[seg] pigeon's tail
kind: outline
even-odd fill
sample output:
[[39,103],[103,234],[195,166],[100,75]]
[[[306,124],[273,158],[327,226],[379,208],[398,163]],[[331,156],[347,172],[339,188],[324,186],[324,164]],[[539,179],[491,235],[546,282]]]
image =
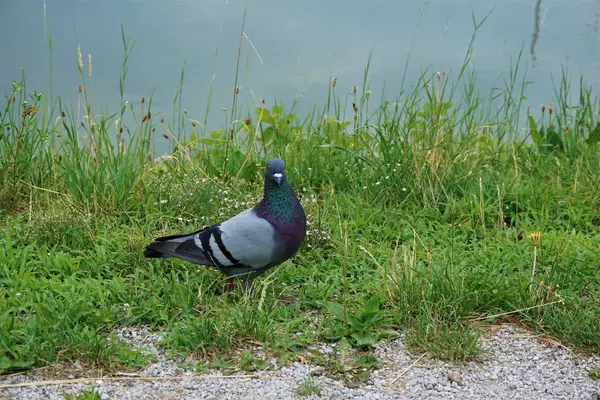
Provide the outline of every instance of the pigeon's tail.
[[149,258],[170,258],[171,256],[158,250],[154,249],[152,245],[149,245],[145,248],[144,253],[144,257]]
[[148,258],[168,258],[175,257],[193,263],[203,265],[214,265],[210,259],[202,249],[198,247],[195,241],[195,237],[198,231],[191,234],[167,236],[158,238],[153,242],[147,245],[144,251],[144,256]]

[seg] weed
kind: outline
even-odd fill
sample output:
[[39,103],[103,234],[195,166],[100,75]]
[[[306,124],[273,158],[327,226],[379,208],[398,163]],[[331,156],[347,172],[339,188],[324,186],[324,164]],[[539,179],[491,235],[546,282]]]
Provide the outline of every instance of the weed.
[[228,325],[223,325],[225,322],[210,315],[204,314],[199,314],[189,318],[186,318],[174,325],[172,333],[168,335],[166,345],[170,348],[188,351],[192,350],[197,354],[204,357],[208,356],[210,352],[224,352],[226,353],[230,351],[232,339],[228,332]]
[[65,396],[65,400],[100,400],[101,396],[99,392],[94,388],[90,389],[84,390],[83,391],[75,395],[71,395],[67,394]]
[[324,354],[317,350],[313,350],[309,352],[308,356],[312,364],[323,367],[327,374],[336,378],[341,378],[347,382],[360,381],[365,381],[369,379],[369,371],[380,368],[381,364],[379,360],[367,352],[358,352],[352,348],[350,344],[346,338],[342,338],[338,343],[338,345],[334,350]]
[[322,391],[322,385],[315,377],[309,377],[299,382],[298,386],[297,391],[299,395],[305,397],[315,395],[320,396]]
[[477,328],[471,325],[467,325],[458,323],[449,323],[438,319],[429,315],[423,315],[415,325],[407,331],[407,344],[411,347],[420,349],[426,351],[432,355],[441,359],[458,360],[469,359],[481,354],[482,350],[478,346],[479,332]]
[[352,344],[359,348],[371,347],[381,339],[393,337],[397,335],[392,331],[384,331],[381,329],[390,325],[389,318],[380,308],[380,301],[378,297],[374,296],[362,304],[356,315],[350,314],[342,305],[332,302],[327,302],[325,305],[326,309],[334,315],[333,325],[329,330],[326,338],[334,340],[349,336],[352,340]]
[[261,370],[265,370],[269,368],[269,364],[263,359],[255,358],[250,352],[244,351],[240,357],[239,366],[242,370],[250,372],[251,371]]

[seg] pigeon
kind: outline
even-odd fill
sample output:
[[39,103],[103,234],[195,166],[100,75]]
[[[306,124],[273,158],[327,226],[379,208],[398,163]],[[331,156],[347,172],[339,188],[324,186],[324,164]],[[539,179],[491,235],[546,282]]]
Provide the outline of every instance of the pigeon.
[[175,257],[196,264],[215,267],[227,276],[224,292],[228,293],[233,289],[234,277],[242,279],[244,291],[249,289],[254,278],[289,259],[296,254],[305,238],[306,228],[306,216],[303,208],[286,176],[284,161],[279,158],[273,158],[267,162],[264,172],[264,191],[262,200],[252,208],[247,209],[227,220],[204,228],[192,233],[159,237],[145,247],[144,256],[148,258],[168,258]]

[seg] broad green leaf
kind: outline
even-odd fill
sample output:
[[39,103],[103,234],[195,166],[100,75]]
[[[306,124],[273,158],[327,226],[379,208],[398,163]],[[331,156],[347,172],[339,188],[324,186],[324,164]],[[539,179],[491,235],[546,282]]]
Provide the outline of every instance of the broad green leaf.
[[330,340],[335,341],[344,338],[348,332],[345,328],[340,325],[338,325],[326,332],[326,336],[327,340]]
[[535,121],[531,115],[528,116],[528,117],[530,132],[531,137],[533,141],[536,145],[540,145],[542,142],[542,136],[538,131]]
[[441,109],[445,112],[451,108],[453,104],[450,102],[442,102],[441,105]]
[[212,368],[229,369],[233,368],[233,364],[232,364],[229,362],[227,362],[220,358],[218,358],[210,363],[209,366]]
[[357,344],[360,346],[370,346],[374,345],[377,341],[377,339],[373,333],[369,331],[365,332],[356,332],[351,335],[352,338],[356,340]]
[[339,319],[341,320],[345,320],[345,317],[346,313],[342,305],[338,304],[340,303],[327,302],[325,306],[326,306],[327,310]]
[[370,355],[360,355],[353,360],[353,364],[361,368],[363,368],[372,369],[370,368],[378,369],[382,366],[381,365],[380,361],[375,357]]
[[377,331],[377,335],[378,339],[383,340],[390,340],[395,338],[398,337],[398,333],[396,331],[390,330],[383,330],[378,332]]
[[224,131],[220,129],[218,129],[209,133],[209,137],[213,139],[222,139]]
[[272,119],[270,111],[265,108],[259,107],[254,109],[257,120],[257,122],[261,122],[271,124],[273,123],[273,119]]
[[376,296],[372,296],[366,303],[364,307],[364,312],[367,313],[375,313],[379,311],[380,303],[380,299]]
[[275,129],[271,126],[269,126],[261,132],[262,143],[265,144],[270,142],[274,136],[275,134]]
[[427,120],[431,118],[432,114],[432,110],[431,105],[430,103],[425,103],[422,108],[422,111],[418,114],[421,114],[422,117]]
[[550,150],[554,150],[555,147],[558,147],[558,150],[562,150],[564,148],[564,144],[560,135],[553,126],[551,126],[547,129],[546,133],[547,141],[553,148]]
[[261,359],[256,359],[255,358],[254,363],[257,369],[261,370],[265,370],[269,368],[270,366],[267,362]]
[[4,357],[0,357],[0,373],[2,373],[5,371],[9,371],[7,370],[11,367],[11,363],[10,360],[6,357],[2,356]]
[[272,107],[272,113],[275,114],[279,115],[283,114],[284,110],[283,106],[281,104],[277,104]]
[[589,137],[586,141],[586,143],[590,144],[594,144],[600,142],[600,123],[598,123],[592,132]]
[[356,317],[349,313],[347,313],[345,318],[349,326],[350,326],[355,330],[363,330],[363,325]]
[[284,123],[288,123],[291,124],[298,119],[298,116],[295,114],[288,114],[284,116],[283,117],[282,119]]

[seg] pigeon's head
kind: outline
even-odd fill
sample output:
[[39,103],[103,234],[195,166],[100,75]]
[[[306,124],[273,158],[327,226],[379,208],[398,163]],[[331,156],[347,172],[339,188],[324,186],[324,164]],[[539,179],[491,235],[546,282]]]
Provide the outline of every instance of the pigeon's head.
[[281,186],[281,184],[286,182],[287,179],[285,171],[285,165],[283,161],[279,158],[273,158],[268,161],[265,170],[265,180],[267,184],[273,183],[277,186]]

